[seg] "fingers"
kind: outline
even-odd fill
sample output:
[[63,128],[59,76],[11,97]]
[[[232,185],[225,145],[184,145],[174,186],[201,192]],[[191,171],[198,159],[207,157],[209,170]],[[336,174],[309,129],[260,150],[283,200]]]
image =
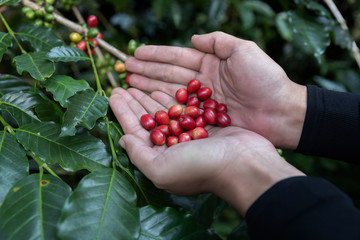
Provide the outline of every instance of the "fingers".
[[198,35],[194,35],[191,40],[194,47],[200,51],[207,53],[211,53],[216,55],[222,59],[226,59],[230,57],[235,52],[239,45],[239,44],[243,44],[250,41],[243,40],[222,32],[213,32],[213,33]]
[[109,103],[113,112],[115,115],[125,134],[133,134],[141,138],[149,146],[153,146],[149,138],[149,132],[143,128],[140,124],[139,117],[140,119],[141,115],[146,113],[146,110],[128,93],[124,90],[119,88],[114,90],[109,100]]
[[204,54],[196,50],[197,49],[179,47],[157,46],[143,46],[136,49],[135,53],[135,57],[142,60],[147,61],[155,62],[166,63],[178,66],[196,71],[199,71],[201,64],[201,60]]
[[171,96],[175,96],[176,91],[180,88],[185,87],[185,85],[179,84],[169,83],[157,80],[151,79],[147,77],[140,75],[136,74],[132,74],[130,78],[130,86],[131,86],[138,89],[149,92],[160,91],[166,93]]
[[163,63],[161,62],[155,62],[151,60],[147,61],[135,58],[129,58],[126,62],[126,69],[131,72],[148,77],[148,78],[162,80],[163,82],[183,84],[187,82],[189,78],[190,79],[195,78],[197,71],[181,66],[175,65],[170,62]]
[[153,168],[153,161],[159,153],[156,150],[149,146],[147,142],[135,135],[130,134],[126,134],[128,135],[125,135],[120,139],[120,143],[122,147],[126,149],[127,153],[128,154],[131,161],[135,166],[139,168],[139,170],[149,177],[152,173],[154,171]]

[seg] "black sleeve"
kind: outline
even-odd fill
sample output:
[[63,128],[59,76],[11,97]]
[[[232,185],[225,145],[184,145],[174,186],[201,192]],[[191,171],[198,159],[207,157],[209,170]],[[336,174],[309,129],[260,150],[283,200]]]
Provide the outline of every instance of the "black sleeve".
[[355,162],[360,163],[360,95],[358,94],[339,92],[322,89],[312,85],[308,85],[307,109],[301,137],[296,151],[305,154],[326,157],[349,162]]
[[354,240],[360,240],[360,211],[355,208],[350,198],[333,185],[324,179],[301,176],[297,177],[292,177],[278,182],[257,199],[248,210],[245,217],[248,227],[248,232],[250,239],[255,240],[259,239],[294,240]]

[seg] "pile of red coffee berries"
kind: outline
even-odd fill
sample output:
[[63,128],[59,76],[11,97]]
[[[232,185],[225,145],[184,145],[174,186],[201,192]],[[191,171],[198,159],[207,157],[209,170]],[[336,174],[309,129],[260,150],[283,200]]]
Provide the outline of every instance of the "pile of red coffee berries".
[[170,107],[167,112],[163,110],[157,111],[154,116],[154,117],[149,114],[145,114],[141,116],[140,121],[141,125],[146,129],[150,131],[150,138],[153,143],[160,146],[166,143],[169,147],[178,143],[204,138],[208,138],[208,133],[205,127],[208,124],[213,125],[217,125],[221,127],[228,127],[231,123],[231,119],[227,113],[227,107],[224,103],[219,103],[215,100],[211,98],[212,92],[210,88],[202,86],[199,80],[193,79],[188,83],[187,88],[182,88],[176,91],[176,97],[178,103]]

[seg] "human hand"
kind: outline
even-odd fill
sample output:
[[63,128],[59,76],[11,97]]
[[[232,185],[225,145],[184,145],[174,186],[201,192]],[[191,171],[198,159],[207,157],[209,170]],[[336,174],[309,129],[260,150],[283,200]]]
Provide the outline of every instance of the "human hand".
[[175,96],[176,90],[185,86],[191,79],[195,78],[201,81],[203,85],[210,87],[213,91],[213,98],[219,102],[225,103],[228,107],[228,113],[232,120],[232,126],[238,126],[255,132],[269,139],[275,146],[284,148],[295,149],[299,141],[306,110],[306,88],[291,81],[281,67],[262,51],[255,43],[237,38],[220,32],[193,36],[191,41],[196,49],[164,46],[149,46],[139,47],[135,53],[135,58],[129,58],[126,62],[127,70],[134,73],[130,79],[131,86],[148,92],[161,91],[171,96]]
[[[161,146],[155,146],[150,142],[149,132],[142,127],[139,120],[142,114],[149,113],[153,115],[158,110],[165,110],[175,103],[175,99],[162,92],[153,92],[150,96],[137,89],[124,90],[119,88],[113,91],[110,100],[110,105],[125,134],[119,142],[126,150],[133,164],[139,168],[157,187],[179,195],[189,195],[210,192],[215,194],[227,201],[245,215],[246,211],[255,200],[272,185],[282,179],[292,176],[303,174],[282,160],[272,144],[265,138],[253,132],[237,127],[230,127],[222,128],[214,126],[207,126],[209,138],[177,144],[171,147]],[[159,99],[156,102],[153,98]]]

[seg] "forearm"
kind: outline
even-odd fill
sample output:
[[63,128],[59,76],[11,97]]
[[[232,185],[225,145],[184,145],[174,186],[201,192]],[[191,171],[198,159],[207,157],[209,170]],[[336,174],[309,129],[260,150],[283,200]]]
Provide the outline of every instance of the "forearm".
[[307,177],[295,177],[283,180],[274,185],[259,198],[256,201],[249,209],[246,215],[249,233],[251,239],[275,239],[279,240],[284,239],[360,239],[360,211],[355,208],[351,200],[342,192],[330,183],[322,179]]
[[360,95],[355,94],[331,91],[309,85],[308,88],[307,112],[301,137],[297,151],[301,153],[331,158],[351,162],[355,162],[359,163],[360,129]]

